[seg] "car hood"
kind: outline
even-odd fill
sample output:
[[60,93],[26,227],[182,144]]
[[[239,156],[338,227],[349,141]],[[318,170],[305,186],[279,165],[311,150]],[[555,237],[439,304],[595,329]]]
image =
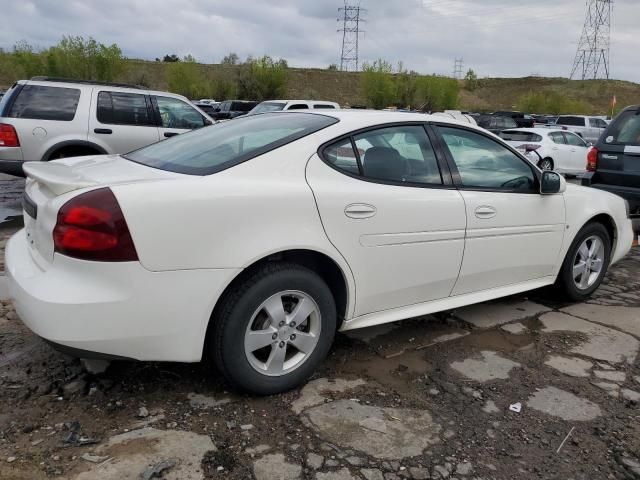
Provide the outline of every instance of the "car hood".
[[75,190],[92,186],[113,185],[134,182],[164,180],[188,177],[189,176],[152,168],[126,159],[119,155],[97,155],[64,159],[47,162],[24,162],[23,169],[27,177],[45,186],[55,194],[60,195]]

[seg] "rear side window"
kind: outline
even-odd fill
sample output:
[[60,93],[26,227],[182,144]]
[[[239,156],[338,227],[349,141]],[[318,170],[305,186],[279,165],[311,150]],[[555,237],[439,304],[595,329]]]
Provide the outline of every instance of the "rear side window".
[[569,116],[561,116],[563,117],[559,117],[556,123],[560,125],[573,126],[580,126],[584,127],[585,125],[585,119],[581,117]]
[[335,109],[337,108],[333,105],[329,104],[314,104],[313,108],[316,109]]
[[607,123],[603,120],[598,118],[591,118],[590,120],[589,118],[590,125],[591,127],[600,128],[605,128],[607,127]]
[[627,110],[623,112],[615,119],[606,135],[605,142],[611,144],[636,145],[640,145],[640,111]]
[[233,102],[231,106],[231,111],[247,112],[251,111],[256,105],[256,103],[252,102]]
[[337,119],[328,116],[293,113],[287,115],[275,114],[254,115],[241,117],[230,122],[224,122],[183,134],[149,146],[126,155],[125,158],[147,166],[173,172],[194,175],[209,175],[226,169],[261,155],[304,137],[336,123]]
[[98,95],[97,108],[97,119],[100,123],[109,124],[141,126],[155,126],[150,116],[145,95],[116,92],[101,91]]
[[55,87],[32,85],[25,85],[21,90],[14,102],[7,116],[13,118],[18,118],[63,121],[71,121],[74,119],[80,97],[80,90],[71,88]]
[[499,135],[503,140],[508,141],[538,142],[542,142],[542,137],[539,135],[532,132],[520,131],[502,131]]
[[310,108],[305,104],[292,104],[286,109],[289,110],[301,110]]

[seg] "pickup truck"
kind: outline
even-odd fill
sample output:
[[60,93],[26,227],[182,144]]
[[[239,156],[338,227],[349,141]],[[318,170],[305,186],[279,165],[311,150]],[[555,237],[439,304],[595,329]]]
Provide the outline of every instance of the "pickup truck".
[[591,116],[569,115],[563,115],[558,117],[555,127],[558,127],[575,133],[582,137],[586,141],[595,144],[608,126],[607,122],[601,118]]

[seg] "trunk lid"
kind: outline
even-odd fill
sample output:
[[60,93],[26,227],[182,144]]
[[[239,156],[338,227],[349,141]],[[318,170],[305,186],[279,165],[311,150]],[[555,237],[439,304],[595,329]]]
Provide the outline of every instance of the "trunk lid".
[[54,249],[52,233],[56,223],[58,211],[62,205],[72,197],[74,191],[92,187],[96,188],[138,182],[169,180],[187,177],[194,178],[189,176],[156,169],[141,165],[116,155],[103,156],[80,157],[48,162],[26,162],[23,169],[27,178],[23,200],[24,223],[27,238],[34,260],[45,270],[53,259]]

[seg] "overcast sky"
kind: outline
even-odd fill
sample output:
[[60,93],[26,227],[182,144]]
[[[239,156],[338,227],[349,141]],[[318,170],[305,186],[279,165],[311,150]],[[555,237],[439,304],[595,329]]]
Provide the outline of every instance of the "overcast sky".
[[[117,43],[128,57],[154,59],[167,53],[192,54],[203,63],[217,63],[228,52],[235,52],[242,58],[266,54],[287,59],[290,66],[309,66],[325,68],[332,63],[339,63],[341,39],[337,20],[340,0],[0,0],[0,47],[9,48],[18,40],[25,40],[35,46],[46,47],[56,43],[63,34],[91,36],[104,43]],[[549,76],[569,76],[587,8],[584,0],[361,0],[361,5],[368,10],[360,50],[360,58],[369,62],[380,57],[395,63],[402,60],[407,68],[423,73],[451,74],[455,57],[464,57],[464,69],[473,68],[479,76],[523,76],[534,74]],[[640,0],[616,0],[612,20],[611,50],[612,78],[640,82],[640,36],[638,30],[640,15]]]

